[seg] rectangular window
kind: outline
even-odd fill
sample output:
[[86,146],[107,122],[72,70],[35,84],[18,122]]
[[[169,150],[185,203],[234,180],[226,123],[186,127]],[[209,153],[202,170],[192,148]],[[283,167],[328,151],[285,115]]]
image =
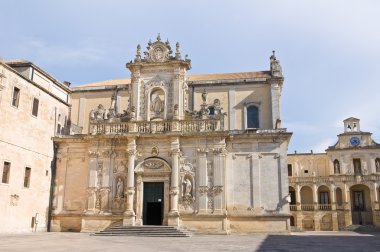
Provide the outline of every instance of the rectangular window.
[[32,115],[37,117],[38,113],[39,101],[36,97],[35,99],[34,97],[32,111]]
[[4,162],[3,170],[2,179],[2,183],[7,183],[7,184],[9,183],[10,167],[11,164],[8,162]]
[[288,166],[288,176],[292,176],[292,164],[288,164],[287,168]]
[[361,163],[360,159],[353,159],[354,171],[355,174],[362,174],[361,167]]
[[31,169],[32,168],[26,167],[25,170],[24,182],[24,186],[25,188],[29,188],[30,183]]
[[20,89],[16,87],[14,87],[12,100],[12,104],[14,107],[18,107],[19,105],[19,99],[20,93]]

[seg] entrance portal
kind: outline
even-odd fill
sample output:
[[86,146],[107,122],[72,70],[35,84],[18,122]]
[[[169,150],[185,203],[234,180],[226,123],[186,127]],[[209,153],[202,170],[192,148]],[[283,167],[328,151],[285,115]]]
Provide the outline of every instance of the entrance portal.
[[364,185],[356,185],[350,188],[351,197],[352,223],[354,225],[372,225],[372,214],[370,202],[370,191],[368,187]]
[[164,182],[144,182],[143,205],[143,225],[162,225],[164,204]]

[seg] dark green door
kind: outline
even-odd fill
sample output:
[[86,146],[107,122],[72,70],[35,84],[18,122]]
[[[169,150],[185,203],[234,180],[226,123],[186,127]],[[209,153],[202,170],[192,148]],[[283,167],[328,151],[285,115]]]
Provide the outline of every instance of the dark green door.
[[143,209],[143,225],[162,225],[163,216],[164,202],[164,182],[144,182]]

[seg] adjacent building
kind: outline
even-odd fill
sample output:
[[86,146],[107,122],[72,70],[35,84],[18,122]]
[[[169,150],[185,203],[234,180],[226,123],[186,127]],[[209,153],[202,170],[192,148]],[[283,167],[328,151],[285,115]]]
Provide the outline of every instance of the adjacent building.
[[338,140],[336,144],[327,148],[326,153],[304,153],[288,155],[289,192],[291,197],[290,208],[292,216],[291,225],[301,230],[341,230],[351,225],[371,225],[380,226],[379,196],[380,174],[380,145],[371,138],[372,133],[361,131],[360,120],[352,117],[343,121],[344,127],[344,132],[338,135]]
[[15,232],[46,231],[49,217],[49,199],[54,157],[54,149],[53,136],[63,134],[67,129],[67,122],[69,118],[70,90],[67,84],[61,83],[31,62],[21,61],[4,62],[0,60],[0,111],[1,115],[0,148],[0,207],[1,211],[0,220],[0,232]]

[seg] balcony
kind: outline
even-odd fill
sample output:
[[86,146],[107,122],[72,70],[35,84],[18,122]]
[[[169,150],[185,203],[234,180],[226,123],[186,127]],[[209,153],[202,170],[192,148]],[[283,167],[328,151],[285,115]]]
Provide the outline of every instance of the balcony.
[[304,211],[314,211],[314,204],[301,204],[301,210]]
[[[331,204],[316,204],[318,205],[310,204],[301,204],[301,211],[312,211],[316,210],[323,211],[331,211],[332,209],[332,208]],[[295,205],[290,205],[290,211],[297,211],[297,206]]]
[[106,135],[117,134],[133,133],[148,134],[155,134],[173,132],[190,133],[209,132],[220,131],[224,131],[223,120],[213,119],[198,119],[196,120],[187,120],[179,121],[175,120],[169,121],[148,121],[150,122],[142,121],[118,122],[108,122],[90,123],[90,133],[93,135],[97,135],[102,134]]

